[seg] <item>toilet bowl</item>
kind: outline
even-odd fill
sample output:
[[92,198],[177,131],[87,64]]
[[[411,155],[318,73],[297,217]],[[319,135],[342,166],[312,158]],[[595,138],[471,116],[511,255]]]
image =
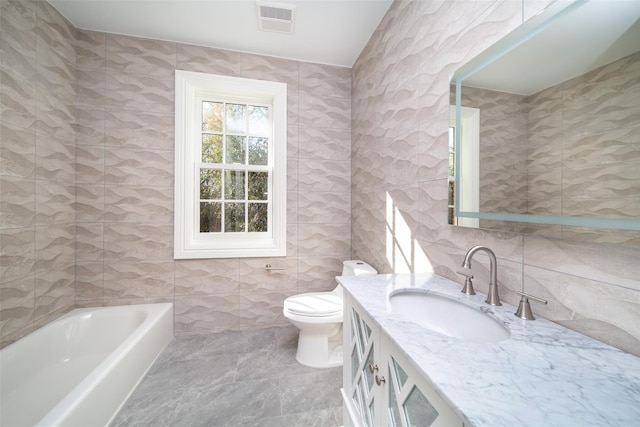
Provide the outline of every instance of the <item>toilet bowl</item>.
[[[299,294],[286,298],[284,302],[283,314],[299,329],[299,335],[296,360],[303,365],[316,368],[322,368],[338,366],[342,366],[342,333],[343,311],[342,286],[339,284],[332,292],[316,292]],[[374,275],[378,272],[363,261],[355,260],[343,261],[342,276]]]

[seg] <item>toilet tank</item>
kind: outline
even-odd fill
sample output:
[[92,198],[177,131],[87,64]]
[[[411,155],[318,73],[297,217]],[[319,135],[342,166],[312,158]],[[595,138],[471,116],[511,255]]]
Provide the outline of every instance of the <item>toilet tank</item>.
[[360,260],[348,260],[343,262],[343,267],[342,276],[348,276],[371,275],[376,275],[377,271],[371,266],[365,262]]

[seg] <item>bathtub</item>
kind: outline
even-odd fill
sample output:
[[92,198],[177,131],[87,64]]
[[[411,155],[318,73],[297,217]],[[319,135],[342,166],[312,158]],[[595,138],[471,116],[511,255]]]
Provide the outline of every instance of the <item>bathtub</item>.
[[173,337],[173,304],[146,304],[138,305],[81,309],[76,309],[25,337],[0,350],[0,427],[26,426],[106,426],[114,417],[159,354]]

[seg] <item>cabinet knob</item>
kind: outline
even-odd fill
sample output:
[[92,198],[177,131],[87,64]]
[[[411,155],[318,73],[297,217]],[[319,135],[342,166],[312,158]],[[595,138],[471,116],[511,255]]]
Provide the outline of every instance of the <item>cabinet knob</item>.
[[373,364],[369,364],[368,366],[369,372],[373,374],[375,372],[379,370],[378,366]]
[[386,381],[386,379],[382,376],[383,377],[376,375],[375,378],[376,383],[379,387],[382,383],[385,383]]

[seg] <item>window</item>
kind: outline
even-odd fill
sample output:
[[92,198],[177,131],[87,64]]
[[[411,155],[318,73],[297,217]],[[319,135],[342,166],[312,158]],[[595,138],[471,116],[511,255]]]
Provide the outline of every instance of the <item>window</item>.
[[182,71],[176,71],[176,152],[174,255],[175,259],[280,256],[286,255],[286,84]]

